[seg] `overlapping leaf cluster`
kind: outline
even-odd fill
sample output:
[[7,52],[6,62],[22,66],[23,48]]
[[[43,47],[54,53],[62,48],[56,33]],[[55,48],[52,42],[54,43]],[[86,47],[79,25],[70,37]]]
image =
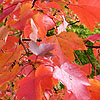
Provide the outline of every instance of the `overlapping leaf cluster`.
[[[3,100],[23,100],[21,99],[28,100],[99,100],[100,96],[99,97],[100,91],[100,76],[95,74],[99,74],[99,67],[96,67],[98,62],[100,59],[100,42],[96,40],[100,40],[100,34],[98,33],[91,35],[87,38],[82,36],[80,37],[74,31],[70,31],[72,25],[82,26],[80,25],[84,23],[84,27],[86,27],[91,31],[93,31],[95,27],[99,28],[98,23],[100,23],[100,0],[0,0],[0,41],[0,99]],[[89,61],[90,62],[83,66],[81,61],[77,55],[76,50],[82,53],[84,52],[86,56]],[[95,64],[91,61],[90,56],[87,52],[88,48],[92,48],[95,58]],[[90,75],[93,70],[95,73],[94,79],[90,79]],[[74,63],[76,57],[81,66]],[[91,44],[93,45],[88,45]]]

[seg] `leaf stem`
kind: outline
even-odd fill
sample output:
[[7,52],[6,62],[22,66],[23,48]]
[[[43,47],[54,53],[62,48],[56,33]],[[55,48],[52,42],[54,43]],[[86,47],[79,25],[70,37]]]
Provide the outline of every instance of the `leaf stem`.
[[[87,52],[86,51],[85,49],[84,51],[89,61],[95,70],[95,67],[90,58]],[[100,73],[96,68],[96,70],[100,75]]]

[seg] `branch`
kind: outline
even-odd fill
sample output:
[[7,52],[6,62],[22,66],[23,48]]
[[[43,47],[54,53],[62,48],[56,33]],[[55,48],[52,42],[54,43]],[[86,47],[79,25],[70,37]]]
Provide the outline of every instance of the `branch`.
[[95,48],[100,48],[100,46],[93,46],[85,45],[86,47]]

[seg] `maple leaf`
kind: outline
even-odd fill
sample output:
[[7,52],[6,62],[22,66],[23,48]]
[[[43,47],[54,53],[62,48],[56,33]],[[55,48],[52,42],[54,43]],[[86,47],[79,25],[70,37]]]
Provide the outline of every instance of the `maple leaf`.
[[7,26],[4,26],[0,27],[0,40],[4,40],[6,42],[8,35],[9,30],[10,32],[10,28]]
[[3,51],[9,50],[15,47],[16,47],[16,43],[18,43],[18,38],[14,36],[8,36],[7,40],[5,44],[2,49],[5,50]]
[[[99,59],[100,53],[100,48],[93,48],[93,53],[96,59]],[[100,42],[98,41],[97,40],[94,44],[94,46],[100,46]]]
[[60,10],[61,9],[58,3],[56,2],[49,2],[49,4],[48,2],[46,6],[52,8],[54,8]]
[[78,37],[78,35],[76,33],[72,32],[64,32],[66,31],[62,32],[58,35],[55,36],[55,35],[48,38],[47,39],[48,43],[49,42],[57,44],[55,45],[55,49],[51,52],[55,55],[58,56],[59,60],[60,60],[61,64],[65,62],[67,60],[74,61],[75,60],[73,52],[73,50],[86,50],[86,48],[84,44],[82,39]]
[[3,26],[1,27],[0,28],[0,48],[1,48],[5,45],[8,35],[8,33],[10,29],[8,26]]
[[82,66],[81,66],[80,70],[81,68],[82,72],[83,70],[86,75],[90,75],[92,71],[92,65],[90,64],[86,64]]
[[[30,3],[27,3],[23,4],[20,10],[20,12],[19,19],[17,21],[12,19],[11,22],[10,22],[7,24],[17,29],[22,30],[23,30],[25,26],[28,19],[31,18],[32,18],[33,14],[32,8],[31,10],[32,4]],[[26,15],[26,13],[27,13],[27,14]],[[12,22],[13,22],[13,23],[12,24]]]
[[[18,46],[15,48],[13,48],[15,49],[8,52],[2,54],[0,58],[0,67],[1,69],[7,64],[12,62],[16,60],[17,62],[20,57],[22,52],[23,52],[23,48],[20,44],[20,46]],[[5,60],[5,58],[6,58],[6,59]]]
[[[32,31],[31,24],[30,23],[26,24],[26,25],[24,29],[24,37],[27,38],[28,38]],[[31,38],[31,37],[30,36],[30,38]]]
[[95,76],[93,77],[94,79],[99,81],[100,83],[100,75]]
[[41,46],[39,46],[33,41],[32,40],[29,44],[30,47],[29,48],[32,52],[32,53],[40,56],[44,56],[46,54],[50,51],[54,49],[54,44],[52,43],[43,43],[39,45]]
[[5,45],[5,41],[4,40],[0,40],[0,49]]
[[16,96],[17,96],[17,100],[22,100],[23,97],[24,99],[25,100],[42,100],[41,94],[42,96],[40,84],[38,80],[38,79],[30,77],[26,77],[22,79],[21,79],[18,84],[19,84],[19,86]]
[[30,39],[31,39],[36,42],[36,41],[38,37],[37,38],[38,34],[38,30],[33,20],[31,18],[31,22],[32,32],[30,35]]
[[46,36],[47,32],[47,30],[52,29],[55,25],[55,24],[51,18],[44,14],[38,14],[40,13],[36,14],[33,16],[33,19],[37,27],[39,35],[42,39]]
[[100,40],[100,33],[96,34],[94,34],[87,37],[87,39],[91,40],[92,41]]
[[100,15],[99,17],[100,13],[100,5],[99,7],[100,3],[100,0],[78,0],[78,3],[71,3],[69,6],[70,9],[73,10],[74,13],[77,14],[80,19],[81,23],[86,25],[88,29],[89,28],[92,32],[95,26],[96,26],[97,22],[100,22]]
[[89,99],[89,95],[87,91],[85,86],[90,86],[90,85],[87,79],[84,75],[84,73],[83,75],[81,70],[80,70],[78,65],[66,62],[66,63],[63,64],[62,63],[61,68],[57,67],[56,68],[54,72],[53,77],[59,80],[65,85],[68,90],[67,93],[68,91],[71,92],[75,95],[78,100],[88,100]]
[[91,85],[91,86],[87,88],[89,92],[91,95],[91,96],[90,100],[99,100],[100,98],[100,94],[99,96],[100,92],[100,82],[97,80],[93,79],[89,79],[89,81]]
[[16,76],[19,71],[19,66],[20,65],[16,64],[11,71],[7,72],[9,71],[6,71],[0,72],[0,84],[1,84],[7,81],[11,80],[16,77]]
[[64,16],[62,16],[64,21],[63,21],[62,25],[61,23],[57,29],[58,29],[58,34],[59,34],[64,31],[66,31],[66,29],[68,25],[68,24],[65,19]]
[[[19,87],[17,93],[17,100],[22,100],[23,97],[25,100],[42,100],[42,95],[43,97],[42,91],[43,93],[45,89],[52,88],[50,87],[54,85],[50,84],[51,83],[53,82],[48,83],[50,82],[48,81],[50,81],[52,76],[52,72],[46,67],[43,65],[41,67],[40,65],[37,69],[34,77],[26,77],[22,79],[18,82]],[[42,83],[46,82],[46,84],[45,85]]]
[[0,24],[3,20],[6,16],[7,16],[15,9],[17,5],[12,5],[12,6],[4,9],[2,14],[0,16]]
[[3,1],[4,0],[0,0],[0,5]]
[[[40,85],[41,83],[41,87],[43,92],[48,89],[49,90],[53,89],[53,75],[52,77],[53,73],[49,68],[50,67],[46,67],[46,66],[42,64],[43,65],[40,65],[37,69],[36,73],[36,77],[40,80],[41,80]],[[45,83],[45,84],[44,85],[44,83]]]

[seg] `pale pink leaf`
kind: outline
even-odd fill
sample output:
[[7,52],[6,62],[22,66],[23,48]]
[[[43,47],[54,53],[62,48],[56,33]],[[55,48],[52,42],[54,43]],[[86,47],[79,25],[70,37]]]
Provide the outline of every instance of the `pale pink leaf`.
[[100,75],[96,75],[98,76],[94,76],[94,79],[98,80],[100,83]]
[[46,30],[52,29],[55,25],[55,24],[51,18],[46,15],[43,15],[43,23]]
[[55,76],[53,77],[59,80],[67,87],[68,91],[66,92],[70,92],[69,91],[73,93],[76,97],[78,100],[88,100],[89,99],[89,95],[87,91],[85,86],[90,86],[90,85],[87,79],[82,72],[78,67],[79,66],[71,63],[67,63],[67,62],[63,64],[62,64],[61,68],[57,67],[55,71],[53,76]]
[[38,30],[33,20],[31,18],[31,22],[32,32],[30,35],[30,39],[31,39],[36,42],[38,34]]
[[63,16],[63,23],[59,25],[58,29],[57,27],[58,31],[58,35],[59,34],[64,31],[66,31],[66,29],[68,25],[68,24],[65,19],[63,15],[62,18]]
[[43,43],[39,45],[41,46],[39,46],[33,41],[32,40],[29,44],[29,48],[32,52],[33,53],[36,55],[43,56],[46,54],[50,51],[54,49],[54,44],[52,43]]

